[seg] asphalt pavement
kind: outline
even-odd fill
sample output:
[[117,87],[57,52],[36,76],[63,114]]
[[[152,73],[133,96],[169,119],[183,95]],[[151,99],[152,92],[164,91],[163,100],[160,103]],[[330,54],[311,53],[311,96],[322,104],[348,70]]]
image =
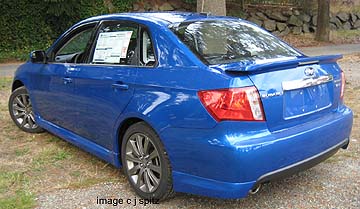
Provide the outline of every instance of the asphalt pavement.
[[316,47],[307,47],[299,48],[302,52],[309,56],[324,55],[341,54],[345,55],[347,54],[360,53],[360,44],[343,44],[341,45],[332,45]]
[[[360,44],[345,44],[341,45],[331,45],[316,47],[308,47],[298,48],[308,56],[324,55],[339,54],[343,54],[343,55],[355,53],[360,53]],[[13,76],[13,75],[15,71],[22,63],[11,63],[7,64],[0,64],[0,77],[3,76]]]
[[7,76],[13,76],[13,75],[15,71],[22,63],[11,63],[7,64],[0,64],[0,77]]

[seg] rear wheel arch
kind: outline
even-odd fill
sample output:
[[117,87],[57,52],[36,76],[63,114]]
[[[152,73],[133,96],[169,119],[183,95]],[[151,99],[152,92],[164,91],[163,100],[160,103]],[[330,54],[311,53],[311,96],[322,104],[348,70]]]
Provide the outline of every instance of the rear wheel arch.
[[121,163],[121,148],[123,141],[123,139],[127,129],[131,126],[135,124],[136,123],[143,122],[147,123],[142,119],[134,117],[131,118],[128,118],[123,121],[120,125],[117,131],[117,145],[116,145],[120,155],[119,156],[119,160]]
[[22,81],[18,80],[14,80],[13,84],[12,85],[12,92],[17,89],[25,85],[24,84]]

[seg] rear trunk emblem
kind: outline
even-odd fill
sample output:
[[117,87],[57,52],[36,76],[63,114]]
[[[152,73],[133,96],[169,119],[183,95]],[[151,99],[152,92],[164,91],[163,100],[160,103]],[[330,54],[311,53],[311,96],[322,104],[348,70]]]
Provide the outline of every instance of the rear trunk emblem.
[[311,67],[307,67],[309,68],[306,68],[304,72],[306,76],[314,76],[315,74],[315,69]]

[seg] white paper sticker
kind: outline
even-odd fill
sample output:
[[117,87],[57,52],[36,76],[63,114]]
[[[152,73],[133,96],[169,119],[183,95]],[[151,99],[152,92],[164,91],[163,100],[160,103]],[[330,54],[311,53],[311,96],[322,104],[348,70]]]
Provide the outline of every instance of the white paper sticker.
[[128,48],[133,31],[119,31],[117,32],[108,32],[100,33],[97,42],[93,58],[93,62],[100,63],[120,63],[120,59],[122,58],[126,58]]

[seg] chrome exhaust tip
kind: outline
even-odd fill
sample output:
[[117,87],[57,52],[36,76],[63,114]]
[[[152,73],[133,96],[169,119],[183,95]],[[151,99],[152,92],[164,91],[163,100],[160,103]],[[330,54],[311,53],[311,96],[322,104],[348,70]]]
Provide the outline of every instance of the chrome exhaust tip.
[[255,187],[256,188],[251,189],[249,193],[253,195],[260,191],[262,184],[260,184]]

